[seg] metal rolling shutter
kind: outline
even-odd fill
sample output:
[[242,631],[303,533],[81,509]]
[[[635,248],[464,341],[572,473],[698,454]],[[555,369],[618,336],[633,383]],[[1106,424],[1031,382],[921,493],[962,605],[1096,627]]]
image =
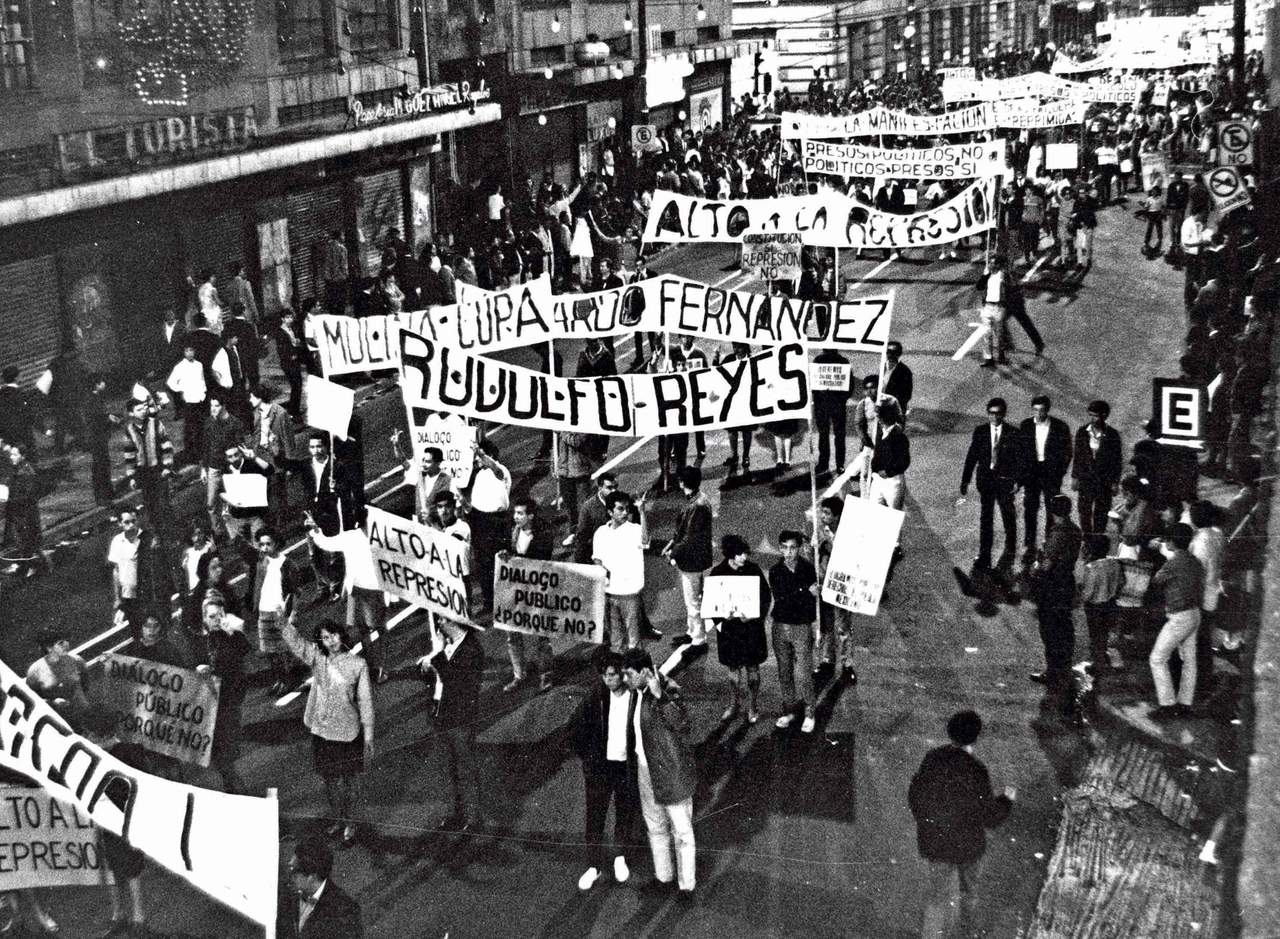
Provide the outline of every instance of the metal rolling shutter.
[[401,172],[399,167],[360,177],[361,204],[359,211],[359,222],[362,235],[360,246],[360,256],[361,269],[366,276],[376,276],[380,268],[381,251],[380,247],[388,228],[397,228],[403,238],[405,232]]
[[62,327],[55,256],[50,255],[0,265],[0,348],[0,367],[15,365],[21,369],[20,384],[27,385],[40,375],[62,348]]
[[121,375],[130,380],[144,374],[156,365],[155,333],[162,322],[166,309],[173,309],[180,321],[185,317],[189,289],[173,275],[178,271],[177,232],[166,227],[114,240],[105,245],[106,259],[104,266],[114,296],[116,335],[121,364]]
[[334,229],[345,230],[343,214],[343,185],[339,182],[296,193],[290,193],[287,198],[288,233],[295,292],[294,301],[297,306],[308,297],[321,298],[320,271],[323,247],[328,238],[328,233]]
[[208,268],[215,273],[215,282],[225,303],[227,296],[225,287],[231,278],[230,266],[246,262],[245,253],[244,215],[239,208],[216,213],[201,214],[198,218],[184,219],[181,226],[182,249],[188,273],[196,277],[201,269]]

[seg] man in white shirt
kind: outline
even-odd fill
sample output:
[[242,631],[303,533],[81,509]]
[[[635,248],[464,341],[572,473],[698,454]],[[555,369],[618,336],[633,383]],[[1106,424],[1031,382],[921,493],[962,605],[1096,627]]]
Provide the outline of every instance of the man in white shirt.
[[135,631],[140,629],[142,620],[141,583],[146,547],[137,512],[131,509],[120,512],[119,520],[120,530],[112,539],[109,545],[106,560],[112,570],[112,584],[115,609],[119,610]]
[[434,501],[435,519],[435,527],[451,537],[463,543],[461,574],[467,585],[467,601],[471,604],[471,576],[473,559],[472,542],[472,531],[468,522],[458,517],[456,498],[452,492],[442,492],[436,496]]
[[[641,594],[645,583],[644,551],[649,541],[644,496],[636,503],[628,493],[614,492],[608,498],[609,522],[594,533],[592,545],[592,561],[605,569],[607,575],[606,588],[606,618],[604,647],[612,647],[615,636],[620,647],[633,648],[644,644],[641,629]],[[633,504],[638,512],[639,522],[630,521]]]
[[203,319],[203,326],[216,334],[220,334],[222,326],[222,310],[220,298],[214,282],[214,274],[212,270],[205,269],[201,271],[197,292],[199,311]]
[[196,358],[194,345],[186,345],[183,350],[183,358],[176,363],[171,371],[166,384],[176,396],[175,403],[179,418],[183,421],[183,451],[180,458],[183,463],[199,462],[204,451],[204,419],[208,389],[204,367]]
[[1203,212],[1188,214],[1183,223],[1179,238],[1185,261],[1184,301],[1189,308],[1201,284],[1204,280],[1203,249],[1212,244],[1214,232],[1207,225],[1207,215]]
[[479,443],[475,458],[476,462],[469,490],[469,506],[468,521],[470,525],[473,569],[485,601],[486,608],[492,608],[494,560],[496,552],[505,545],[510,531],[510,493],[512,485],[511,473],[498,461],[498,448],[488,439]]

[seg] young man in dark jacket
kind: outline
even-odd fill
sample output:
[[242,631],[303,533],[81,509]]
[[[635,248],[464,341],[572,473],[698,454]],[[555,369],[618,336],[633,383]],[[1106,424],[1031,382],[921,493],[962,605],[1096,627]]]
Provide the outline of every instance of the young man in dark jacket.
[[1049,529],[1043,550],[1032,569],[1035,585],[1039,630],[1044,650],[1045,669],[1030,676],[1031,680],[1047,685],[1054,693],[1065,697],[1069,684],[1071,666],[1074,650],[1074,629],[1072,612],[1075,590],[1074,568],[1082,546],[1082,532],[1070,518],[1072,507],[1070,497],[1058,493],[1049,502]]
[[972,747],[982,731],[982,720],[974,711],[961,711],[950,717],[946,727],[951,742],[927,753],[911,782],[907,799],[917,824],[917,850],[929,867],[929,884],[923,916],[921,937],[941,937],[946,935],[947,911],[953,901],[952,872],[959,875],[961,914],[962,920],[973,917],[980,862],[986,848],[986,829],[1000,825],[1008,815],[1017,792],[1010,786],[998,797],[992,790],[986,766],[972,755]]
[[484,819],[479,790],[479,775],[475,757],[476,711],[484,671],[484,652],[475,633],[461,624],[438,618],[438,625],[445,638],[443,647],[419,660],[421,670],[433,670],[437,680],[435,718],[447,763],[446,779],[450,789],[453,812],[439,823],[438,830],[476,833],[482,828]]
[[1071,467],[1072,489],[1078,492],[1077,504],[1081,529],[1086,534],[1106,532],[1108,514],[1123,467],[1122,443],[1118,432],[1107,423],[1111,408],[1106,401],[1096,400],[1088,405],[1089,423],[1079,428],[1075,434]]
[[623,658],[621,653],[606,651],[597,662],[601,678],[583,700],[571,725],[574,748],[582,763],[586,796],[585,839],[589,847],[590,865],[578,881],[579,890],[588,890],[600,876],[605,857],[604,828],[610,800],[614,802],[615,822],[613,872],[619,884],[629,879],[626,850],[631,841],[638,798],[634,774],[628,769],[628,744],[633,732],[637,695],[626,686],[623,675]]
[[713,511],[708,498],[701,492],[702,472],[697,466],[684,466],[676,473],[679,486],[687,501],[678,515],[675,536],[662,553],[679,572],[686,610],[687,634],[673,637],[672,644],[676,646],[691,644],[691,655],[705,654],[707,641],[704,621],[701,616],[701,603],[703,582],[706,572],[712,565]]

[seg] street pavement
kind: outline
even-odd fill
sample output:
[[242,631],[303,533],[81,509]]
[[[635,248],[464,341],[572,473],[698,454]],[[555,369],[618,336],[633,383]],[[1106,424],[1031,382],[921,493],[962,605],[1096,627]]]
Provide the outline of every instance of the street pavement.
[[[959,475],[969,434],[993,394],[1008,398],[1011,421],[1029,415],[1032,394],[1049,393],[1056,414],[1076,428],[1092,398],[1107,398],[1128,451],[1150,410],[1150,378],[1175,374],[1183,325],[1179,273],[1140,254],[1141,227],[1121,206],[1101,214],[1096,265],[1078,285],[1037,270],[1028,282],[1028,306],[1048,346],[1039,358],[1012,322],[1017,349],[1005,369],[980,369],[976,350],[957,363],[951,357],[976,328],[983,252],[951,261],[841,255],[842,276],[855,292],[898,291],[893,330],[917,379],[908,429],[913,447],[900,563],[876,618],[856,617],[859,683],[824,694],[815,735],[774,731],[780,703],[773,659],[763,667],[763,717],[758,725],[718,725],[728,688],[714,651],[676,675],[692,707],[700,773],[695,809],[699,887],[691,908],[635,891],[651,874],[645,846],[632,851],[632,881],[618,888],[607,874],[585,895],[575,887],[585,861],[581,773],[567,741],[567,721],[591,680],[586,646],[558,650],[558,685],[550,693],[500,691],[510,672],[503,633],[486,634],[487,677],[476,722],[489,833],[478,837],[437,836],[434,826],[448,808],[423,685],[411,676],[376,688],[378,755],[364,782],[367,814],[377,825],[363,844],[340,854],[334,877],[362,902],[370,936],[862,936],[886,939],[916,935],[926,872],[916,854],[905,789],[924,751],[945,741],[944,722],[955,709],[976,707],[987,727],[976,748],[997,786],[1017,785],[1020,798],[1011,819],[993,835],[981,881],[980,925],[990,937],[1016,937],[1031,915],[1055,837],[1059,794],[1088,758],[1077,732],[1040,711],[1040,690],[1026,676],[1043,665],[1031,606],[992,606],[962,596],[951,568],[968,568],[977,548],[977,500],[957,504]],[[283,824],[292,837],[325,816],[322,788],[310,768],[300,694],[269,700],[263,680],[246,705],[243,775],[253,791],[278,788]],[[0,652],[17,668],[33,660],[32,629],[55,618],[89,641],[110,622],[109,586],[102,538],[86,540],[75,562],[10,593],[0,610]],[[765,568],[776,558],[778,530],[803,525],[810,493],[800,478],[785,496],[766,484],[720,490],[728,442],[712,431],[703,467],[716,512],[716,535],[742,533]],[[158,929],[234,937],[255,932],[166,876],[152,875],[146,888]],[[667,254],[658,267],[721,286],[764,289],[750,274],[731,270],[728,247],[697,245]],[[554,496],[546,466],[532,463],[539,434],[509,427],[495,437],[520,486],[547,504]],[[405,420],[396,395],[387,393],[362,405],[370,479],[390,469],[388,434]],[[671,637],[684,622],[678,580],[661,558],[648,559],[646,595],[654,622]],[[50,900],[68,935],[85,935],[108,915],[105,896],[69,888]],[[623,490],[641,492],[657,478],[655,441],[629,455],[617,469]],[[390,634],[391,662],[404,664],[427,650],[422,625],[408,616]],[[655,540],[672,532],[679,496],[659,497],[649,519]],[[757,433],[753,466],[769,465],[770,436]],[[408,490],[387,494],[383,507],[407,509]],[[796,475],[807,469],[808,442],[796,441]],[[863,355],[853,374],[874,373],[876,358]],[[87,645],[89,657],[115,644],[116,638]],[[510,358],[529,365],[533,354],[521,349]],[[195,496],[186,492],[180,507],[192,512]],[[314,606],[308,617],[337,612]]]

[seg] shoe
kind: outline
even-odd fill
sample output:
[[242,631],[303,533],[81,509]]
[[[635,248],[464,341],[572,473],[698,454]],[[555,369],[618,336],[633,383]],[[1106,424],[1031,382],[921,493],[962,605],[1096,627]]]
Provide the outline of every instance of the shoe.
[[747,721],[749,725],[754,725],[759,722],[760,715],[758,711],[754,709],[749,709],[747,716]]
[[1168,705],[1156,706],[1148,713],[1148,717],[1154,721],[1161,722],[1171,720],[1183,716],[1179,705]]
[[731,456],[723,460],[721,464],[723,466],[734,468],[736,467],[738,462],[737,458]]
[[279,696],[284,693],[286,686],[284,681],[278,679],[269,687],[269,695],[274,696]]
[[328,598],[328,603],[338,603],[342,598],[342,592],[340,588],[336,588],[329,593]]
[[554,680],[551,674],[544,674],[540,676],[539,687],[539,692],[546,692],[554,687]]
[[354,845],[358,839],[358,831],[355,825],[347,825],[343,831],[340,844],[346,849]]
[[614,858],[614,878],[617,883],[624,883],[630,878],[630,871],[624,856],[619,855]]
[[639,892],[647,896],[664,896],[668,894],[675,885],[675,881],[669,881],[665,882],[655,879],[651,879],[639,888]]
[[576,540],[576,533],[571,533],[561,541],[561,547],[567,547],[572,546]]
[[1039,358],[1043,356],[1044,348],[1046,348],[1042,345],[1036,347],[1034,353],[1035,357]]
[[1048,673],[1044,671],[1030,673],[1028,677],[1031,681],[1043,685],[1048,685],[1050,681],[1050,677]]
[[673,637],[671,641],[671,645],[677,648],[692,642],[691,637],[686,634],[683,634],[678,636]]
[[987,368],[992,369],[996,368],[996,363],[994,359],[990,358],[984,358],[980,364],[980,368]]
[[522,686],[525,680],[523,676],[516,676],[503,686],[502,690],[506,693],[514,692]]
[[700,657],[706,655],[708,650],[707,643],[704,641],[700,643],[689,643],[689,648],[686,654],[689,659]]
[[784,714],[776,720],[775,725],[776,729],[788,729],[793,723],[795,719],[795,714]]
[[816,721],[814,715],[806,715],[801,726],[801,733],[805,734],[809,734],[813,732],[816,726]]
[[644,641],[660,641],[663,637],[664,633],[650,625],[646,629],[641,632],[641,639]]
[[842,671],[841,676],[842,682],[847,685],[856,685],[858,681],[858,676],[855,670],[852,666],[845,666]]
[[1196,713],[1194,707],[1189,705],[1177,704],[1176,707],[1178,717],[1187,719],[1195,717]]
[[690,889],[688,890],[681,888],[676,892],[676,902],[683,905],[692,905],[694,902],[694,890]]
[[342,831],[344,827],[344,822],[338,821],[329,826],[326,830],[326,835],[329,837],[337,837]]
[[733,720],[738,715],[739,711],[738,704],[735,702],[723,711],[720,719],[723,724]]
[[594,866],[587,869],[580,877],[578,883],[578,889],[584,892],[589,890],[600,877],[600,870]]
[[1022,563],[1023,567],[1030,567],[1035,561],[1037,557],[1037,553],[1035,547],[1028,547],[1024,552],[1022,558]]
[[835,667],[833,662],[822,662],[812,671],[814,682],[816,687],[825,685],[833,676],[835,672]]
[[36,920],[41,930],[47,935],[56,935],[60,933],[60,926],[56,920],[47,911],[41,910],[36,915]]

